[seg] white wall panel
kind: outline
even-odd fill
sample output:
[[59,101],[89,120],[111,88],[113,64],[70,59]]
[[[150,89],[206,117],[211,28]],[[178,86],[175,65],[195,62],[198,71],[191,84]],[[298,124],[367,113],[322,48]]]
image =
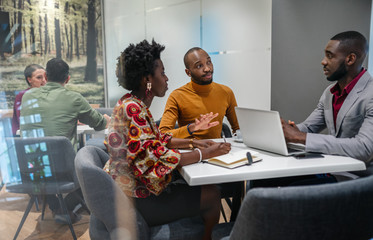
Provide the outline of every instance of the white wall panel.
[[[169,81],[168,83],[169,89],[164,98],[155,98],[150,109],[155,120],[159,119],[162,116],[167,99],[170,93],[175,89],[183,85],[189,81],[188,77],[185,73],[185,68],[183,62],[183,58],[186,51],[190,48],[196,46],[200,46],[200,1],[183,1],[163,0],[161,1],[147,0],[146,9],[147,12],[146,17],[147,40],[153,38],[158,42],[166,46],[166,48],[161,57],[163,61]],[[156,6],[155,1],[160,4]]]
[[263,109],[270,109],[271,57],[271,0],[233,0],[229,1],[221,0],[204,0],[202,3],[202,46],[211,56],[213,60],[215,73],[214,76],[214,81],[224,84],[232,88],[235,94],[239,106]]
[[[116,59],[120,53],[130,43],[136,43],[144,39],[150,40],[154,39],[158,42],[165,45],[167,49],[161,54],[169,80],[169,89],[164,98],[155,98],[150,109],[155,120],[159,119],[162,115],[168,95],[175,89],[190,81],[184,70],[183,57],[186,51],[192,47],[198,46],[204,48],[211,55],[215,68],[214,81],[224,84],[232,88],[235,93],[239,105],[243,106],[266,109],[270,109],[271,27],[271,0],[135,0],[105,0],[105,23],[106,51],[109,105],[112,106],[126,91],[119,87],[116,81],[115,72]],[[219,54],[219,52],[226,52],[226,54]]]
[[125,0],[104,0],[104,15],[106,60],[106,70],[109,106],[113,107],[117,101],[126,91],[122,87],[118,86],[117,79],[115,74],[117,58],[124,49],[131,43],[139,42],[144,39],[145,31],[144,6],[143,1]]

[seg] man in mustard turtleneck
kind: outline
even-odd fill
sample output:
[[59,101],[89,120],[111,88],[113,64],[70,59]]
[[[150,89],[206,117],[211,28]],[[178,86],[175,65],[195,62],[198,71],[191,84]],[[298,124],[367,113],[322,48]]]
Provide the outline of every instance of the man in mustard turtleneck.
[[[234,108],[237,106],[236,100],[232,90],[227,86],[213,82],[213,64],[209,55],[202,49],[198,47],[194,47],[187,51],[184,57],[185,71],[188,76],[191,77],[191,82],[173,91],[168,98],[162,118],[159,127],[162,132],[172,132],[174,137],[181,138],[212,139],[221,137],[223,117],[226,116],[234,132],[239,129],[238,123]],[[212,113],[218,114],[215,120],[220,124],[205,130],[195,130],[195,120],[199,118],[201,114]],[[179,128],[174,129],[176,122],[178,122]]]
[[[213,82],[213,64],[209,55],[202,49],[198,47],[193,47],[184,56],[185,71],[188,76],[191,77],[191,81],[185,85],[173,91],[168,98],[159,128],[163,132],[172,132],[173,137],[182,138],[210,139],[221,138],[223,117],[226,116],[234,132],[239,129],[237,118],[235,112],[235,108],[237,105],[235,97],[232,90],[227,86]],[[233,197],[232,210],[230,221],[234,221],[238,213],[242,196],[243,182],[233,182],[231,183],[218,184],[221,188],[221,197],[226,198]],[[210,116],[217,115],[207,127],[203,130],[199,130],[198,122],[202,113]],[[174,129],[177,120],[179,128]]]

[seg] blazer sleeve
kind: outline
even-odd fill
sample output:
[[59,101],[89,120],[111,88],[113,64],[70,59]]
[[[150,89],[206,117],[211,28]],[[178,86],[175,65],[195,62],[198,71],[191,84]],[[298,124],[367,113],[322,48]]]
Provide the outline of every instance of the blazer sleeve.
[[[355,158],[369,163],[373,155],[373,134],[371,134],[373,127],[373,98],[369,99],[364,112],[362,112],[363,117],[363,121],[360,128],[356,129],[356,135],[349,137],[337,137],[331,134],[320,134],[319,132],[326,127],[324,106],[325,91],[316,109],[305,121],[297,126],[300,130],[308,133],[306,139],[306,150],[309,151],[321,152],[327,154],[341,155]],[[345,125],[344,128],[354,128],[354,125]],[[349,130],[351,129],[343,129],[343,131]]]
[[326,95],[328,90],[325,90],[321,97],[320,98],[318,104],[316,108],[305,121],[297,125],[300,131],[310,133],[318,133],[325,129],[327,127],[325,119],[325,115]]
[[230,124],[233,131],[234,132],[240,128],[238,122],[235,110],[235,108],[237,105],[237,104],[234,93],[233,92],[230,88],[229,90],[229,105],[226,112],[226,116]]

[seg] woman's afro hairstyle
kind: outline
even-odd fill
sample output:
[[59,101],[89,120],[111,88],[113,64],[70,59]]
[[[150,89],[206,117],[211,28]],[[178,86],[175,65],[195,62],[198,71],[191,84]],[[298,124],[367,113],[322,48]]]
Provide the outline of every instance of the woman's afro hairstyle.
[[150,75],[154,75],[154,71],[156,67],[156,60],[160,58],[160,54],[166,47],[157,43],[153,39],[151,45],[147,40],[143,40],[143,41],[135,45],[131,44],[124,50],[118,58],[116,73],[118,80],[119,85],[128,90],[139,90],[142,78]]

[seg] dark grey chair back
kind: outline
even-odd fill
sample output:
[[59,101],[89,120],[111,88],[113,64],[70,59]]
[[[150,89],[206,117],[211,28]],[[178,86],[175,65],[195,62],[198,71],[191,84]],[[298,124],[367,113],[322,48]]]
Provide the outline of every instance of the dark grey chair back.
[[225,123],[223,123],[222,126],[222,136],[223,138],[223,134],[224,132],[224,136],[227,138],[231,138],[232,137],[232,133],[230,127]]
[[[252,239],[261,240],[274,239],[278,240],[319,239],[357,240],[362,239],[369,239],[373,237],[373,176],[358,179],[345,182],[308,186],[276,188],[259,188],[250,190],[247,194],[243,203],[236,221],[230,234],[230,239]],[[222,231],[221,226],[217,226],[214,230],[214,239],[223,239],[215,232]]]
[[108,154],[96,147],[92,146],[87,146],[79,150],[75,159],[76,171],[86,203],[91,213],[89,230],[91,239],[136,239],[135,235],[136,229],[136,213],[131,203],[128,198],[110,176],[102,169],[109,158]]
[[102,169],[109,157],[103,150],[93,146],[86,146],[78,151],[75,161],[77,175],[81,185],[82,191],[88,207],[91,211],[89,232],[92,240],[105,239],[135,239],[136,234],[138,239],[167,239],[184,240],[201,239],[203,234],[204,228],[201,217],[193,218],[186,218],[166,224],[149,228],[147,224],[139,213],[132,205],[131,201],[123,192],[110,176]]
[[[22,182],[21,184],[17,184],[19,187],[24,186],[24,193],[37,194],[34,189],[30,186],[37,184],[49,184],[56,183],[56,187],[61,186],[64,184],[74,185],[74,189],[79,188],[79,183],[74,170],[75,151],[70,141],[66,137],[58,136],[49,137],[29,138],[22,138],[18,137],[12,138],[7,138],[8,146],[14,144],[16,151],[17,159],[20,171]],[[49,188],[40,187],[40,194],[48,194],[65,193],[70,191],[70,188]],[[20,189],[15,186],[8,186],[9,190]]]
[[[61,194],[75,192],[79,187],[79,183],[74,170],[74,166],[75,152],[70,140],[65,137],[59,136],[52,137],[26,138],[6,138],[7,146],[15,146],[17,159],[19,167],[22,182],[14,184],[7,185],[6,189],[10,192],[17,193],[25,193],[30,195],[30,199],[18,228],[14,237],[16,239],[28,215],[33,204],[37,202],[36,197],[39,195],[57,195],[65,214],[68,215],[66,205]],[[68,216],[69,227],[74,240],[76,237],[71,220]],[[41,219],[44,219],[45,202],[44,201],[42,215]],[[80,199],[83,206],[85,205],[82,199]]]

